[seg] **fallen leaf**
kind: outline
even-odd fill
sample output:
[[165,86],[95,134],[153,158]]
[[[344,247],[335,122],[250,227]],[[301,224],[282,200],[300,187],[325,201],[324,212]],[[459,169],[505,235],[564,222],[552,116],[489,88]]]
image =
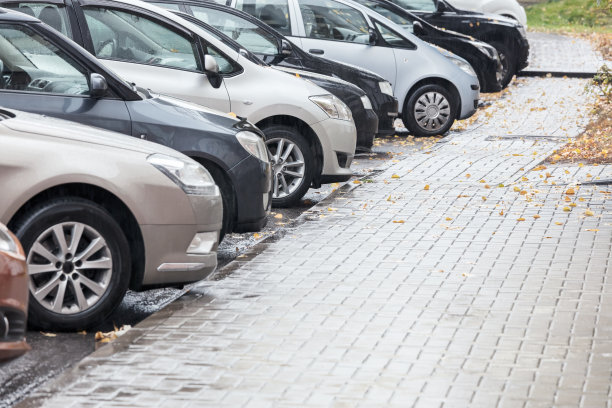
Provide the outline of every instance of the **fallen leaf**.
[[47,332],[42,332],[42,331],[39,333],[46,337],[56,337],[57,335],[58,334]]
[[572,188],[570,188],[566,190],[565,194],[568,195],[573,195],[575,194],[575,190]]
[[393,220],[393,223],[403,224],[406,222],[403,220]]
[[393,179],[399,179],[400,177],[399,175],[395,174],[394,174],[390,177]]
[[516,220],[518,221],[525,221],[525,218],[521,217]]
[[555,224],[561,226],[559,225],[563,225],[563,223],[559,222],[555,222]]
[[594,212],[588,209],[585,211],[585,215],[588,216],[594,216]]
[[361,184],[363,183],[359,180],[355,180],[354,179],[353,184]]
[[568,212],[572,210],[568,207],[564,207],[563,210],[563,211]]
[[283,217],[283,215],[279,213],[280,214],[277,214],[273,217],[277,219],[282,219]]
[[424,190],[429,190],[430,188],[430,186],[429,185],[425,185]]
[[516,185],[513,189],[514,192],[519,192],[522,190],[517,186]]
[[449,217],[446,217],[445,219],[446,221],[450,221],[453,219]]
[[537,219],[541,218],[540,215],[537,214],[533,215],[534,220],[535,219]]
[[337,209],[330,207],[329,207],[326,209],[330,212],[338,211],[337,210]]
[[592,228],[593,229],[586,229],[586,231],[598,232],[599,230],[600,229],[596,229]]
[[253,236],[256,240],[257,239],[261,238],[261,234],[258,233],[254,233]]

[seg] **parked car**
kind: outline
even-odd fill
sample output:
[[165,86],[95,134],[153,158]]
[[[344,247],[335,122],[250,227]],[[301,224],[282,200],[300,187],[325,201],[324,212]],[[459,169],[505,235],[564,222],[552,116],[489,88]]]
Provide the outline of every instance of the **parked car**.
[[507,86],[511,81],[514,75],[528,66],[529,46],[525,27],[515,20],[496,15],[478,13],[457,9],[444,0],[388,0],[412,12],[433,25],[468,35],[494,46],[497,50],[501,60],[503,68],[502,86]]
[[511,18],[517,21],[525,27],[527,27],[527,18],[525,10],[523,6],[521,6],[517,0],[449,0],[449,3],[456,8],[461,10],[465,10],[483,13],[494,14],[500,15]]
[[33,327],[56,330],[71,330],[90,327],[104,320],[121,301],[128,287],[137,290],[152,286],[175,285],[203,279],[216,268],[218,239],[222,223],[222,203],[219,189],[206,169],[195,161],[174,150],[158,144],[58,119],[12,110],[0,109],[0,221],[12,229],[23,244],[30,278],[29,322]]
[[[352,175],[350,167],[356,148],[356,132],[350,109],[336,97],[311,83],[255,62],[243,56],[200,27],[156,6],[136,0],[94,1],[81,4],[74,2],[67,8],[63,2],[53,4],[46,0],[44,5],[62,9],[65,18],[61,26],[71,26],[72,37],[124,78],[161,93],[246,117],[264,132],[273,169],[273,203],[277,206],[287,206],[296,203],[312,185],[348,180]],[[82,22],[70,25],[73,20]]]
[[[5,10],[0,17],[0,106],[53,116],[122,133],[162,144],[183,152],[206,167],[221,190],[224,203],[224,219],[221,237],[228,232],[258,231],[265,226],[271,198],[271,169],[263,142],[263,133],[252,124],[206,108],[137,88],[121,79],[83,49],[67,39],[49,26],[26,14]],[[31,2],[3,4],[19,10],[35,10],[40,16],[67,15],[61,6]],[[60,25],[54,24],[63,31],[77,23],[59,19]],[[202,83],[206,77],[200,74]]]
[[393,84],[393,92],[397,96],[404,124],[416,136],[428,136],[442,134],[449,130],[455,120],[469,118],[476,110],[479,98],[478,80],[471,66],[464,60],[449,53],[446,57],[437,50],[378,13],[349,0],[263,0],[233,0],[233,5],[259,18],[281,32],[306,51],[342,62],[356,65],[372,70]]
[[[370,152],[378,127],[378,117],[374,111],[370,100],[364,91],[356,86],[340,79],[307,71],[278,66],[277,69],[308,80],[337,97],[350,108],[356,129],[356,152]],[[212,34],[216,34],[217,38],[244,56],[253,59],[256,64],[266,64],[261,58],[257,56],[246,46],[235,41],[220,30],[189,14],[173,11],[179,16],[201,27]],[[234,11],[238,10],[227,8]]]
[[404,9],[386,0],[355,0],[356,2],[377,12],[397,24],[424,41],[443,48],[463,58],[470,63],[477,75],[482,92],[496,92],[502,89],[502,82],[503,68],[496,49],[488,44],[465,35],[448,30],[439,29]]
[[[188,0],[155,0],[154,4],[173,10],[179,10],[192,15],[236,40],[242,46],[272,66],[292,68],[338,78],[356,85],[366,93],[378,118],[378,128],[375,136],[389,136],[395,133],[394,123],[398,111],[397,100],[393,95],[392,86],[380,76],[368,70],[311,55],[292,43],[280,33],[262,21],[243,11],[208,1]],[[353,112],[353,117],[356,123],[358,133],[357,138],[357,146],[364,146],[362,132],[360,133],[359,115]]]
[[14,358],[23,354],[30,349],[25,339],[25,335],[27,324],[28,293],[28,279],[25,255],[19,241],[4,225],[0,223],[0,361]]

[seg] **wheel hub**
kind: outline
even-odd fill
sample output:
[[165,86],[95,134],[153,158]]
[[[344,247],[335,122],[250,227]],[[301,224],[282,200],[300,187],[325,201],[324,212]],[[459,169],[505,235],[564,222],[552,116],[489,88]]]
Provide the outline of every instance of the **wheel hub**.
[[426,114],[428,118],[433,119],[437,118],[439,114],[440,110],[439,110],[438,106],[434,105],[429,105],[426,110]]
[[303,154],[298,146],[289,139],[281,138],[274,138],[266,141],[268,152],[272,166],[273,176],[273,198],[283,198],[293,193],[299,188],[303,181],[305,173],[305,166]]

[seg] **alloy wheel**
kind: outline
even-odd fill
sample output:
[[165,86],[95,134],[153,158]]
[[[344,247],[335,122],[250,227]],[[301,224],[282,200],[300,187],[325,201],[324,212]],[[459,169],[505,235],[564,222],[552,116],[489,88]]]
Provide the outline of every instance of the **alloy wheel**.
[[55,313],[66,315],[80,313],[94,306],[102,297],[107,290],[113,271],[113,263],[110,249],[101,234],[93,228],[85,224],[77,222],[63,222],[50,227],[37,237],[28,254],[27,260],[30,278],[30,293],[41,306]]
[[273,138],[266,141],[269,156],[273,171],[273,198],[281,198],[289,196],[297,190],[303,182],[306,168],[303,154],[299,147],[293,142],[284,138]]
[[423,128],[429,130],[434,130],[442,128],[449,121],[451,110],[450,105],[445,96],[437,92],[426,92],[417,99],[414,108],[414,117],[417,123]]

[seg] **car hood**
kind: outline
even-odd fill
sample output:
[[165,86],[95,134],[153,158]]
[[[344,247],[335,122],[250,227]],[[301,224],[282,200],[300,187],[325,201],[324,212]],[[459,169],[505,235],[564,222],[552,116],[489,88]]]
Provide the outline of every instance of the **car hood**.
[[28,113],[20,111],[1,109],[0,112],[5,114],[10,118],[0,121],[0,125],[17,132],[21,132],[43,136],[94,144],[107,147],[133,151],[146,154],[161,153],[175,157],[183,157],[179,152],[163,146],[118,133],[105,130],[43,115]]
[[474,22],[492,24],[499,24],[511,27],[516,27],[520,26],[520,23],[510,18],[499,15],[463,10],[457,10],[457,13],[453,15],[449,13],[445,15],[453,16],[455,18],[465,19],[467,18]]
[[[343,87],[349,90],[353,93],[359,94],[360,96],[365,95],[365,92],[355,85],[339,78],[321,74],[314,72],[307,71],[286,67],[278,66],[274,66],[274,69],[293,75],[307,79],[316,80],[316,86],[323,87],[320,85],[327,82],[330,86],[337,87]],[[325,87],[322,88],[327,89]]]

